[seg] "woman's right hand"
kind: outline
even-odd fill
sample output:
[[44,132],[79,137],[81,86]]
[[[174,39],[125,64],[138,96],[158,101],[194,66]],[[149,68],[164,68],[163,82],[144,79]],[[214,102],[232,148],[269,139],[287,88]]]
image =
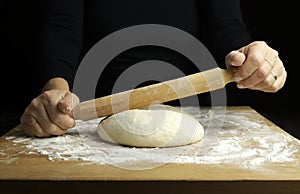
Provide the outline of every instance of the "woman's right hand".
[[48,89],[42,93],[42,94],[35,98],[25,110],[20,119],[21,125],[20,125],[26,135],[31,136],[41,137],[45,137],[56,136],[64,134],[67,130],[75,125],[75,121],[70,114],[72,110],[75,106],[79,104],[79,100],[77,96],[69,91],[68,88],[64,89]]

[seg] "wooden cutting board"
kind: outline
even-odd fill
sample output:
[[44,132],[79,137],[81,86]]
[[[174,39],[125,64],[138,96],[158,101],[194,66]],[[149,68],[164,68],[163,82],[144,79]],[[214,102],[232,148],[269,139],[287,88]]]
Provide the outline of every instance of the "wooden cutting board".
[[[207,148],[205,155],[196,150],[197,146],[190,150],[182,153],[178,160],[165,163],[152,168],[135,170],[130,168],[126,169],[114,164],[91,161],[78,157],[64,156],[66,157],[54,158],[58,153],[65,154],[65,149],[55,150],[47,149],[47,153],[36,149],[32,146],[32,142],[40,142],[44,140],[24,140],[24,134],[16,127],[0,138],[0,188],[7,192],[21,190],[25,188],[29,191],[33,191],[37,187],[45,189],[45,192],[52,193],[57,191],[54,187],[64,190],[73,191],[85,190],[92,187],[100,187],[114,191],[130,191],[133,187],[140,188],[144,193],[161,191],[165,193],[187,192],[192,193],[199,193],[199,191],[231,193],[243,191],[243,193],[300,193],[300,145],[299,141],[271,122],[250,107],[242,106],[240,107],[227,107],[223,123],[220,130],[216,131],[217,136],[213,136],[214,140]],[[188,107],[186,110],[205,123],[209,117],[208,113],[216,114],[208,108],[201,108],[199,118],[199,107]],[[208,126],[213,126],[210,132],[212,136],[214,122],[209,122]],[[66,139],[66,144],[60,146],[72,147]],[[21,183],[24,187],[13,187],[17,183]],[[67,137],[72,138],[77,133],[70,133]],[[106,149],[113,149],[104,147],[100,150],[103,154]],[[76,148],[81,142],[77,142],[72,146]],[[205,140],[211,140],[208,132]],[[108,150],[105,157],[110,157]],[[139,162],[134,157],[132,162]],[[64,185],[65,180],[70,184]],[[128,154],[125,149],[124,155]],[[54,138],[52,143],[56,144]],[[56,186],[52,186],[54,181]]]

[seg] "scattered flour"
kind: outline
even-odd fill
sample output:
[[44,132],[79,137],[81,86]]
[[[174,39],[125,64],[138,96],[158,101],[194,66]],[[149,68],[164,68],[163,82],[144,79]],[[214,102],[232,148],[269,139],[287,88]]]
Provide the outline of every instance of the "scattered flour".
[[[299,150],[300,142],[294,138],[282,132],[272,130],[261,120],[252,121],[248,116],[253,115],[252,110],[240,112],[227,110],[225,120],[222,112],[214,111],[207,109],[201,109],[190,107],[185,107],[184,110],[195,116],[201,123],[206,131],[203,141],[187,146],[164,148],[142,148],[126,147],[107,143],[102,141],[97,134],[96,129],[101,118],[84,122],[78,120],[75,127],[69,130],[65,135],[56,137],[46,138],[32,138],[24,136],[7,136],[6,139],[30,149],[29,155],[36,154],[46,155],[49,160],[77,160],[91,162],[101,164],[109,164],[124,168],[139,169],[147,169],[167,163],[190,164],[224,164],[233,165],[247,169],[263,169],[266,163],[289,163],[299,167],[298,161],[295,155]],[[214,114],[213,123],[212,120],[212,112]],[[209,133],[209,129],[214,132]],[[0,151],[0,155],[5,154]]]

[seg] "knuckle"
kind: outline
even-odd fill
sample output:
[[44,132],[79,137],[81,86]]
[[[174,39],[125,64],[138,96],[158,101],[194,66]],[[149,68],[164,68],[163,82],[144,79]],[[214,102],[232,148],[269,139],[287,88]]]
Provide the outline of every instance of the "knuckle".
[[280,54],[279,53],[277,50],[273,49],[272,48],[274,56],[276,57]]
[[25,113],[23,114],[22,114],[20,118],[20,123],[22,123],[20,124],[25,123],[26,119],[26,113]]
[[261,65],[261,60],[255,55],[251,55],[250,57],[249,55],[249,60],[250,60],[253,66],[257,67]]
[[250,46],[254,46],[258,44],[258,41],[254,41],[250,43]]
[[24,123],[25,125],[25,123],[30,126],[34,125],[35,124],[35,120],[33,116],[32,116],[30,112],[26,111],[21,115],[20,119],[20,123]]
[[266,78],[267,78],[268,74],[268,71],[262,68],[260,68],[259,70],[258,68],[256,75],[258,79],[262,80]]
[[31,116],[36,109],[36,107],[31,104],[25,109],[25,110],[23,115],[26,116]]
[[40,96],[45,99],[49,99],[51,95],[50,91],[44,91]]
[[261,46],[265,46],[268,44],[264,41],[253,41],[251,44],[251,46],[255,46],[260,45]]
[[260,41],[261,44],[265,46],[269,45],[267,44],[266,41]]
[[265,47],[268,46],[266,42],[264,41],[257,41],[257,44]]
[[24,111],[23,116],[24,116],[30,113],[30,111],[31,107],[30,106],[26,107],[26,109]]
[[41,101],[45,104],[49,104],[51,101],[52,96],[50,91],[45,91],[40,95],[40,99],[39,97],[40,101]]
[[32,100],[30,104],[30,108],[29,106],[28,110],[29,112],[31,108],[37,109],[39,105],[39,100],[36,98]]

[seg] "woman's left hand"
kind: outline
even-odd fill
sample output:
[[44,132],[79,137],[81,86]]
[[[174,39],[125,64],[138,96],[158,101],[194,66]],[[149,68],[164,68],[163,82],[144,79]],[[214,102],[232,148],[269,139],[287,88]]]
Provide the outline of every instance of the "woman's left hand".
[[277,51],[273,49],[264,42],[262,41],[255,41],[246,46],[239,49],[240,50],[230,52],[226,57],[225,62],[228,68],[235,68],[234,78],[238,88],[242,89],[247,88],[254,90],[259,90],[265,92],[276,92],[281,89],[284,85],[287,77],[287,73],[284,67],[283,63],[279,57]]

